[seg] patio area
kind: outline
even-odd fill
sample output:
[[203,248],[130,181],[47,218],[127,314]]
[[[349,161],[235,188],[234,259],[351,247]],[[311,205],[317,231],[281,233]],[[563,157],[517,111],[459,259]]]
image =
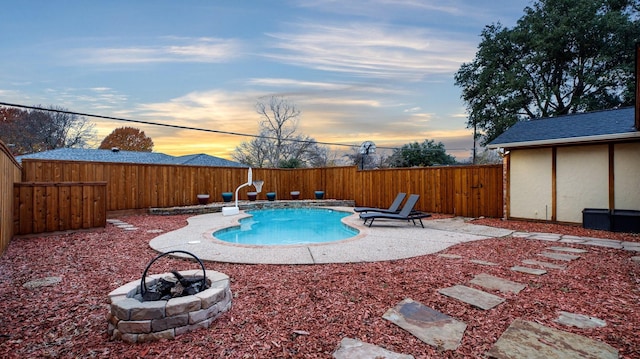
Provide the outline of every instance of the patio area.
[[[229,243],[215,239],[211,234],[218,230],[238,225],[238,220],[247,216],[243,212],[236,216],[224,216],[220,213],[203,214],[189,218],[186,227],[159,236],[150,241],[150,246],[159,253],[178,249],[191,252],[204,261],[256,264],[316,264],[370,262],[404,259],[438,252],[457,244],[473,241],[510,235],[514,231],[510,230],[466,223],[462,218],[447,218],[425,221],[425,228],[402,221],[391,221],[379,220],[371,227],[365,226],[355,213],[343,219],[343,223],[359,230],[359,234],[349,239],[319,244],[279,246],[252,246]],[[353,213],[352,207],[327,207],[334,210]]]

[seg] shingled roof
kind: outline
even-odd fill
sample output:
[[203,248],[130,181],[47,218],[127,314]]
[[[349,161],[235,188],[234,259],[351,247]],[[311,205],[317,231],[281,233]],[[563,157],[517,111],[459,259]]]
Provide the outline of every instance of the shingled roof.
[[518,122],[487,145],[491,148],[508,148],[544,146],[585,142],[612,141],[635,138],[640,140],[640,133],[635,127],[634,106],[620,109],[597,111]]
[[118,150],[118,151],[99,149],[61,148],[15,157],[20,163],[22,159],[42,159],[55,160],[78,161],[101,162],[133,163],[144,164],[161,164],[184,165],[202,166],[223,167],[248,167],[247,165],[217,157],[204,154],[189,155],[176,157],[161,153],[155,152],[142,152]]

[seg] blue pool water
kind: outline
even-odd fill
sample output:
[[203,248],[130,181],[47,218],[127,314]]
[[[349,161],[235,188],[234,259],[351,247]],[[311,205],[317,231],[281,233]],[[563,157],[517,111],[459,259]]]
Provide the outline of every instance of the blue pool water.
[[223,241],[240,244],[259,245],[285,245],[319,243],[339,240],[355,236],[359,231],[342,223],[341,218],[349,216],[350,213],[321,208],[283,208],[279,209],[267,209],[246,211],[253,216],[239,220],[240,226],[230,227],[213,233],[214,237]]

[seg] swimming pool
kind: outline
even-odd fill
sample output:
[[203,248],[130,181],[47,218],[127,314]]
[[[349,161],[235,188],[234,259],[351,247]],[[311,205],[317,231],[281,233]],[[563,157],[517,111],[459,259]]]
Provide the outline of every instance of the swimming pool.
[[231,243],[255,245],[289,245],[319,243],[335,241],[352,237],[358,234],[358,230],[342,223],[341,219],[352,213],[323,208],[281,208],[279,209],[267,209],[246,211],[252,216],[240,220],[240,225],[213,232],[213,236],[220,240]]

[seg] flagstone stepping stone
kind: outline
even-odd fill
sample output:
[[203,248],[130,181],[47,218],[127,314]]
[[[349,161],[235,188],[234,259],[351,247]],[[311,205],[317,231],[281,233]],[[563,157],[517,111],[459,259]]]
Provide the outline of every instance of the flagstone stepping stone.
[[165,231],[161,229],[151,229],[146,231],[148,233],[162,233]]
[[601,327],[606,327],[606,321],[595,317],[586,316],[586,315],[572,313],[568,312],[560,311],[559,316],[555,321],[556,322],[564,325],[587,329]]
[[487,353],[490,358],[503,359],[517,358],[540,359],[583,359],[588,358],[599,359],[618,358],[618,350],[605,343],[594,340],[583,336],[554,329],[532,322],[516,318]]
[[587,240],[584,244],[589,245],[618,249],[622,249],[623,247],[621,242],[619,241],[610,240],[604,239],[589,239],[591,240]]
[[50,286],[56,285],[62,281],[62,278],[57,276],[52,276],[50,277],[46,277],[29,281],[23,284],[23,287],[29,289],[33,289],[41,287]]
[[456,350],[460,344],[467,325],[463,322],[437,311],[411,299],[407,298],[400,302],[394,307],[387,310],[382,317],[390,321],[415,336],[422,341],[441,350]]
[[482,260],[477,260],[473,259],[469,261],[476,264],[491,266],[496,266],[499,264],[491,262]]
[[127,228],[122,228],[123,230],[128,231],[134,231],[138,229],[137,227],[125,227]]
[[566,269],[566,265],[562,265],[541,261],[527,259],[522,261],[524,264],[531,265],[535,265],[540,266],[546,268],[554,269],[558,269],[562,270]]
[[509,268],[513,271],[529,274],[536,275],[543,275],[547,273],[547,271],[546,270],[530,268],[529,267],[517,266],[516,266]]
[[631,257],[631,260],[637,263],[640,263],[640,256],[633,256],[635,257]]
[[504,298],[479,290],[462,285],[457,285],[450,287],[441,289],[437,291],[446,296],[454,298],[478,308],[485,310],[490,309],[504,302]]
[[561,239],[561,235],[550,233],[532,233],[531,236],[527,237],[527,239],[533,239],[547,241],[558,241]]
[[584,249],[573,248],[571,247],[548,247],[547,249],[555,251],[565,252],[574,253],[587,253],[588,251]]
[[520,283],[489,275],[489,274],[482,273],[475,276],[469,283],[475,284],[484,288],[494,290],[498,290],[502,292],[509,292],[518,293],[525,288],[527,288],[525,284]]
[[559,242],[563,243],[574,244],[585,244],[586,240],[585,238],[579,237],[573,237],[563,236],[563,237]]
[[622,242],[622,245],[624,250],[633,251],[640,251],[640,243],[636,242]]
[[438,254],[439,257],[447,258],[452,259],[461,259],[462,257],[461,255],[451,254]]
[[355,339],[347,338],[343,338],[338,348],[333,354],[333,358],[340,359],[361,359],[374,358],[397,359],[412,359],[415,358],[411,355],[402,354],[390,351],[375,345],[363,342]]
[[570,261],[575,260],[580,258],[581,257],[577,255],[558,253],[544,252],[537,255],[553,259],[565,261]]

